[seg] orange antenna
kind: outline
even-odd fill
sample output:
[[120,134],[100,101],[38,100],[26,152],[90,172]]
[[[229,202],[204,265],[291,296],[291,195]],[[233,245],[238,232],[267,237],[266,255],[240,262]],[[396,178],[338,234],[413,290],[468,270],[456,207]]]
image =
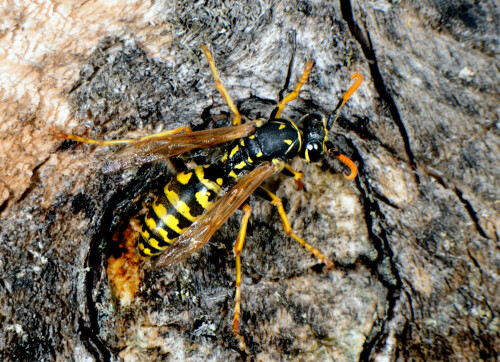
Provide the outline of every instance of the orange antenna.
[[335,113],[335,117],[332,122],[330,119],[328,122],[327,129],[330,130],[333,125],[337,120],[339,116],[341,108],[342,108],[347,101],[354,93],[358,88],[362,82],[363,78],[362,74],[358,73],[354,73],[351,77],[351,79],[357,78],[356,79],[354,83],[344,94],[339,101],[333,113]]
[[328,150],[329,153],[333,155],[342,163],[350,169],[350,175],[344,174],[344,177],[348,180],[353,180],[357,175],[357,167],[352,160],[351,160],[346,156],[342,154],[336,154],[330,150]]

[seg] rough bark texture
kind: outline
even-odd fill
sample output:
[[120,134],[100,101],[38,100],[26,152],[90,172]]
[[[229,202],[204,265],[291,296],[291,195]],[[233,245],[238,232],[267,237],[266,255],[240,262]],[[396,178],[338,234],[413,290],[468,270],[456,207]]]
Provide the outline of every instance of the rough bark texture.
[[[24,1],[2,4],[1,52],[0,155],[0,355],[2,360],[212,359],[391,360],[494,360],[499,344],[499,144],[498,6],[493,2],[431,0],[407,1],[358,1],[289,1],[181,3],[169,1],[113,3],[65,1],[36,4]],[[50,136],[53,128],[99,138],[131,137],[188,124],[202,129],[213,124],[212,117],[229,112],[214,86],[208,65],[199,48],[203,44],[211,44],[222,80],[244,114],[267,116],[274,103],[294,87],[308,58],[316,60],[314,70],[300,97],[286,108],[283,115],[294,120],[305,112],[331,113],[355,70],[364,74],[366,80],[345,108],[330,137],[359,165],[359,176],[353,183],[343,179],[338,162],[329,160],[318,166],[297,160],[292,164],[305,172],[304,189],[298,190],[293,180],[276,177],[267,183],[283,200],[294,230],[334,260],[337,268],[328,271],[284,234],[274,207],[252,198],[253,213],[243,257],[242,332],[249,348],[241,353],[231,334],[235,275],[232,245],[238,233],[241,214],[236,213],[203,250],[177,266],[158,271],[143,269],[144,282],[133,303],[125,308],[116,305],[105,276],[111,237],[169,176],[171,168],[165,162],[108,176],[98,172],[104,161],[115,150],[61,141]]]

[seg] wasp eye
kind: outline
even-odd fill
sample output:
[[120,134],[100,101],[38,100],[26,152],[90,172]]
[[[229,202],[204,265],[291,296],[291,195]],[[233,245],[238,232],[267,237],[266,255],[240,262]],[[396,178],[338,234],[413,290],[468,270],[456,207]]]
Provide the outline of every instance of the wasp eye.
[[319,162],[324,156],[323,144],[322,143],[317,141],[315,141],[307,143],[305,151],[305,157],[308,162]]

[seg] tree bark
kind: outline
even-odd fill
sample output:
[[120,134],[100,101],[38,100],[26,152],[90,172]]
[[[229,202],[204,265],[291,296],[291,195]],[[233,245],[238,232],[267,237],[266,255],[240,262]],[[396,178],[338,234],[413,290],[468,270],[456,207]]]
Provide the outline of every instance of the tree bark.
[[[332,2],[280,1],[192,4],[188,2],[105,4],[95,1],[34,4],[24,1],[2,6],[1,64],[0,209],[0,314],[3,327],[0,333],[1,360],[218,359],[387,360],[495,360],[499,346],[498,237],[499,222],[498,45],[499,12],[495,2],[443,1],[353,1]],[[305,173],[302,190],[293,180],[278,176],[265,183],[283,199],[293,230],[336,262],[330,271],[285,234],[275,208],[256,198],[249,199],[253,210],[243,254],[242,312],[241,331],[248,348],[241,352],[231,333],[234,302],[235,263],[231,251],[239,230],[241,212],[236,212],[203,249],[178,265],[160,270],[142,267],[140,288],[129,306],[119,305],[105,274],[119,233],[184,162],[173,160],[111,174],[103,174],[102,167],[118,148],[78,144],[53,137],[56,130],[102,139],[131,138],[185,125],[200,129],[223,125],[230,111],[218,93],[200,45],[210,45],[222,82],[242,113],[253,118],[268,117],[275,103],[294,88],[309,58],[316,64],[298,99],[287,105],[282,116],[296,121],[307,112],[331,114],[355,71],[364,74],[364,83],[345,106],[329,137],[359,168],[358,178],[347,182],[342,165],[332,158],[317,165],[294,159],[292,166]],[[182,157],[189,168],[191,159],[208,163],[223,147]]]

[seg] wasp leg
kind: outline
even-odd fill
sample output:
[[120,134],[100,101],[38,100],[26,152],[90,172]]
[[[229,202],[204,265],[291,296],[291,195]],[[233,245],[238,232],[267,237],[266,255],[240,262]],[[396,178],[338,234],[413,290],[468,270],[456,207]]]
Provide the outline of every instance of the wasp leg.
[[293,238],[302,245],[305,249],[323,262],[328,268],[334,268],[334,263],[330,260],[321,252],[308,243],[304,240],[297,236],[293,231],[288,220],[287,216],[282,203],[282,200],[270,191],[262,187],[259,187],[258,191],[260,191],[259,195],[263,197],[277,207],[281,220],[282,224],[287,235],[291,236]]
[[310,72],[314,64],[313,60],[309,60],[306,65],[306,67],[294,91],[289,94],[280,101],[277,106],[271,114],[271,118],[279,118],[282,111],[287,103],[297,98],[298,95],[301,88],[307,80],[310,74]]
[[153,134],[134,139],[124,139],[103,141],[86,138],[75,135],[58,132],[56,135],[58,138],[67,139],[79,142],[104,146],[130,144],[153,140],[157,139],[161,139],[162,137],[183,132],[192,132],[191,127],[187,126],[182,127]]
[[289,176],[294,178],[296,182],[299,189],[301,189],[303,188],[303,184],[301,181],[303,178],[303,172],[294,170],[290,165],[286,164],[285,168],[282,172],[285,176]]
[[241,116],[224,86],[223,85],[218,76],[217,71],[214,60],[211,53],[208,49],[206,45],[202,45],[201,48],[206,56],[212,71],[215,81],[217,90],[218,90],[229,107],[234,116],[233,121],[233,125],[237,125],[241,123]]
[[235,298],[234,317],[232,331],[234,336],[239,342],[239,346],[241,350],[244,350],[246,347],[243,337],[239,334],[239,329],[241,310],[241,288],[240,290],[241,282],[241,254],[244,244],[246,233],[248,221],[252,211],[251,207],[247,204],[243,204],[242,209],[244,215],[242,219],[240,231],[237,239],[234,245],[233,251],[236,259],[236,293]]

